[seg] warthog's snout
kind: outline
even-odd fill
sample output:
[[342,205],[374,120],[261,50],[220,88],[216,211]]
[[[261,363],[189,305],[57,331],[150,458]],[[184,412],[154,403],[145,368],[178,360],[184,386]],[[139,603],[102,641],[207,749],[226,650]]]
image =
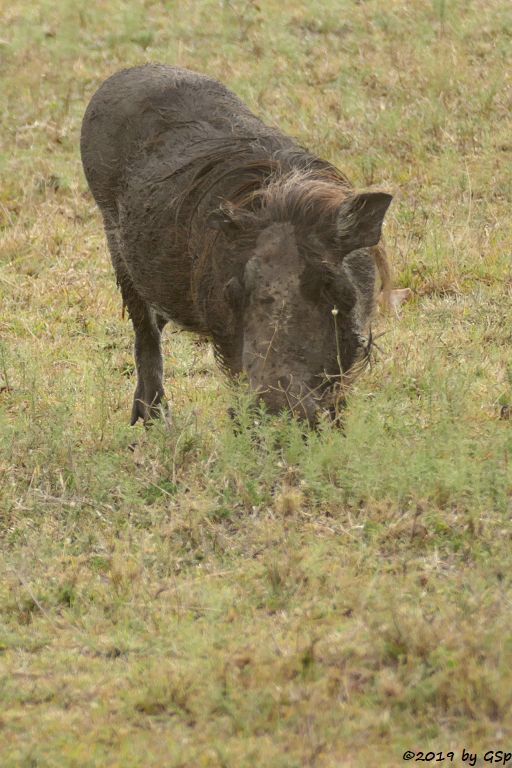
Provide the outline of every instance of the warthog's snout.
[[259,398],[263,401],[268,412],[272,414],[278,414],[284,411],[291,412],[294,417],[302,421],[306,421],[311,427],[317,426],[322,414],[329,414],[332,418],[336,411],[336,393],[333,387],[319,394],[318,388],[310,387],[296,383],[290,375],[280,376],[275,385],[269,385],[265,388],[261,385],[256,388]]

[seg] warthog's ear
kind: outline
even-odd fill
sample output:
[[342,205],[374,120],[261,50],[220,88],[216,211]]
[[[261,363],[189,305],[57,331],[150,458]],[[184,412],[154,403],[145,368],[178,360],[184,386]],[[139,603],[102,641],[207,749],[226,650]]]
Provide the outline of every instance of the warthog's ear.
[[217,230],[228,236],[240,229],[240,223],[235,219],[234,212],[228,208],[222,207],[210,213],[206,222],[208,228]]
[[380,241],[383,220],[386,212],[392,200],[392,196],[382,192],[369,192],[357,194],[348,198],[343,202],[338,211],[337,222],[337,232],[338,240],[345,253],[362,248],[370,247],[376,245]]

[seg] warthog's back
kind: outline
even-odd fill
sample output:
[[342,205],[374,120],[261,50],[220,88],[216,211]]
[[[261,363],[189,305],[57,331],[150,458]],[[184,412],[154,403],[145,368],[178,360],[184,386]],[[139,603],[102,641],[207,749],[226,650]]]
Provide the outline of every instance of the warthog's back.
[[171,173],[194,156],[194,145],[204,140],[234,136],[266,136],[275,133],[251,113],[237,97],[220,83],[204,75],[167,65],[148,65],[120,71],[106,80],[92,98],[84,116],[81,138],[81,151],[85,173],[93,195],[104,212],[116,214],[118,197],[125,184],[128,170],[149,163],[165,164],[166,172]]
[[[201,254],[206,233],[205,219],[209,210],[218,205],[219,197],[229,197],[230,185],[237,186],[240,174],[235,171],[225,184],[212,184],[211,175],[222,177],[243,152],[249,163],[257,156],[271,157],[273,152],[294,145],[293,140],[265,124],[252,114],[239,98],[220,83],[204,75],[165,65],[148,65],[121,71],[106,80],[92,98],[84,116],[81,139],[81,151],[85,174],[93,195],[103,215],[109,245],[119,282],[121,273],[126,273],[138,294],[147,304],[184,327],[204,333],[206,328],[192,293],[193,265]],[[195,194],[189,192],[199,178],[201,182]],[[191,230],[195,214],[196,227]]]

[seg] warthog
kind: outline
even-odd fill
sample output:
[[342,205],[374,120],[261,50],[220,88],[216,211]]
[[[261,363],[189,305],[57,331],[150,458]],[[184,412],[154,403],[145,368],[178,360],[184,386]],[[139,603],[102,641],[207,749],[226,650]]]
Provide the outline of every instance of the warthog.
[[92,98],[83,119],[80,150],[87,181],[103,216],[107,240],[119,285],[135,331],[135,357],[138,378],[131,417],[132,425],[140,417],[146,422],[157,414],[164,393],[160,333],[169,320],[211,339],[221,367],[235,377],[243,372],[271,414],[286,409],[314,424],[322,410],[332,410],[340,390],[369,355],[371,344],[370,322],[376,299],[377,270],[385,290],[389,289],[387,261],[380,239],[383,218],[392,198],[382,191],[356,193],[345,176],[331,164],[311,154],[282,132],[263,123],[225,86],[205,75],[165,65],[149,65],[122,70],[106,80]]

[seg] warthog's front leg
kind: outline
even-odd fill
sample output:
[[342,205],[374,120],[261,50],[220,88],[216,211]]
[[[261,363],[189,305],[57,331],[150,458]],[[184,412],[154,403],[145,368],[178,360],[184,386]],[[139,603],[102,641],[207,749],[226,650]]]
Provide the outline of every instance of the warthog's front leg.
[[164,396],[163,381],[163,363],[161,351],[161,332],[166,323],[165,319],[154,312],[140,296],[134,286],[125,264],[120,240],[117,220],[113,214],[104,217],[106,234],[118,285],[121,289],[123,304],[127,309],[135,331],[134,353],[138,379],[134,397],[131,415],[131,425],[135,424],[140,417],[146,424],[160,414],[160,404]]
[[145,424],[160,415],[160,404],[164,396],[163,381],[163,362],[161,350],[161,331],[165,324],[165,320],[157,316],[145,306],[143,316],[137,315],[137,321],[132,317],[135,333],[135,358],[138,380],[134,396],[131,417],[132,426],[141,418]]

